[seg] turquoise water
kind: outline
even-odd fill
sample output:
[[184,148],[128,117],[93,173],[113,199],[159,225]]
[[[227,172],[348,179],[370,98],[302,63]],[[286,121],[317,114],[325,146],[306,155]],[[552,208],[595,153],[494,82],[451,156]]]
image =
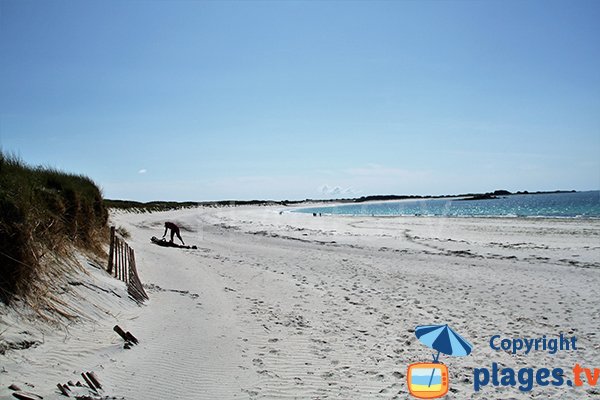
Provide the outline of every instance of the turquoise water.
[[298,212],[349,215],[400,216],[411,216],[415,215],[465,217],[473,216],[482,217],[553,217],[576,218],[600,218],[600,191],[585,191],[587,192],[517,195],[503,196],[496,199],[463,201],[455,199],[432,199],[426,200],[392,201],[381,203],[367,203],[347,204],[334,206],[305,208],[297,210]]

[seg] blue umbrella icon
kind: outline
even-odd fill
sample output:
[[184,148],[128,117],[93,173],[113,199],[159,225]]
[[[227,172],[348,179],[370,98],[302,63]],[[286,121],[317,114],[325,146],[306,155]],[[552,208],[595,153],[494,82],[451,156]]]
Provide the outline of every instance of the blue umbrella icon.
[[[437,355],[433,354],[434,363],[440,362],[438,360],[441,352],[442,353],[453,356],[465,356],[471,353],[473,346],[447,325],[435,325],[417,326],[415,330],[415,335],[422,343],[435,350],[437,350]],[[429,383],[430,387],[433,378],[433,371]]]

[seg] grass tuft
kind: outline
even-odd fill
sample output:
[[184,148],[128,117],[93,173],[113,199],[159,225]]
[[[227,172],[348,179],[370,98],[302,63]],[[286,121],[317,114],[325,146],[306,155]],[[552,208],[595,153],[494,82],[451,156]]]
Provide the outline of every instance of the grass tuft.
[[118,226],[120,227],[116,228],[116,231],[122,238],[127,239],[131,237],[131,235],[129,231],[124,227],[122,226]]
[[32,292],[38,285],[39,278],[43,275],[48,275],[47,266],[53,264],[42,262],[49,255],[55,256],[66,252],[70,246],[100,254],[107,235],[108,212],[104,206],[102,195],[97,185],[88,176],[66,173],[52,168],[27,166],[18,157],[0,152],[0,300],[7,304],[16,296],[26,297],[36,295]]

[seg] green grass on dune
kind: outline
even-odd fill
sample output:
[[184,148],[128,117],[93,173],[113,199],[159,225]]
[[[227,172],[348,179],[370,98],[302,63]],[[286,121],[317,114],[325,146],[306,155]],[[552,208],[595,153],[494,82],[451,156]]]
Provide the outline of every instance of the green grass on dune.
[[45,268],[42,258],[48,253],[59,254],[71,244],[81,249],[99,251],[101,242],[105,237],[108,214],[104,205],[100,189],[90,178],[80,175],[66,173],[50,168],[28,166],[16,157],[0,152],[0,300],[7,303],[16,296],[28,296]]

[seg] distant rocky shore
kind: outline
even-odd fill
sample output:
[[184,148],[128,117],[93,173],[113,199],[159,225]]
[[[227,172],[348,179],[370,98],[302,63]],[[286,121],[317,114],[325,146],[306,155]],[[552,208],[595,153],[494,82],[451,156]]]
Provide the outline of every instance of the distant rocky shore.
[[576,190],[536,191],[535,192],[523,191],[511,192],[507,190],[495,190],[494,192],[480,193],[471,193],[451,195],[377,195],[362,196],[358,198],[324,199],[284,200],[235,200],[203,201],[197,202],[189,201],[185,202],[163,201],[142,202],[127,200],[104,200],[104,204],[107,208],[120,209],[141,212],[152,212],[197,207],[219,207],[253,205],[264,206],[270,206],[274,205],[289,206],[304,204],[319,203],[359,203],[373,201],[404,200],[411,199],[417,200],[422,199],[453,198],[460,201],[495,199],[502,196],[534,194],[574,193]]

